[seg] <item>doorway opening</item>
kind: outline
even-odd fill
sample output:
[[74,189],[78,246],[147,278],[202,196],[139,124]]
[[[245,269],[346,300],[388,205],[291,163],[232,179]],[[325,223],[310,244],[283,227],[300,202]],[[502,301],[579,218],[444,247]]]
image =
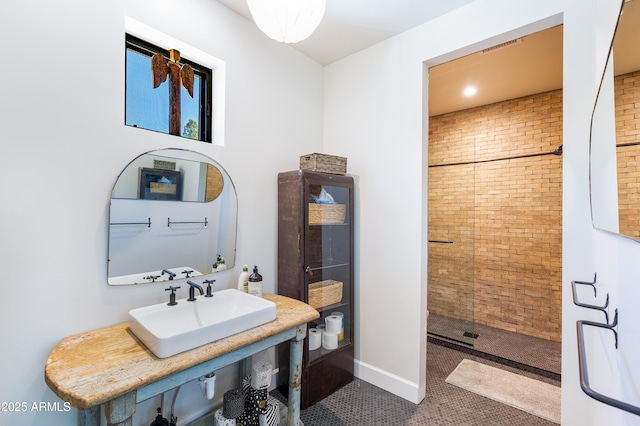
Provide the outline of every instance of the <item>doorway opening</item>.
[[562,26],[558,26],[429,68],[428,205],[428,338],[544,370],[560,373],[562,230]]

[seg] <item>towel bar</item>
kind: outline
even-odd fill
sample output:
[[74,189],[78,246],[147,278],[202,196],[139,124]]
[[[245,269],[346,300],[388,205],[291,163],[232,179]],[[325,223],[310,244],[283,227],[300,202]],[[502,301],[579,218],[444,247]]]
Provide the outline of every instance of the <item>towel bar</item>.
[[125,223],[127,222],[121,222],[111,223],[109,224],[113,226],[116,225],[147,225],[150,229],[151,225],[151,221],[150,217],[149,217],[147,222],[131,222]]
[[595,287],[596,279],[596,275],[594,272],[594,277],[593,282],[579,281],[572,281],[572,287],[573,301],[575,305],[586,308],[598,310],[603,312],[605,316],[606,323],[609,324],[609,318],[607,310],[606,310],[609,304],[609,294],[607,293],[605,304],[603,306],[599,306],[582,303],[578,301],[576,286],[577,284],[586,285],[592,286],[594,291],[594,296],[597,296],[596,285]]
[[583,328],[585,326],[591,326],[610,330],[614,333],[615,339],[615,347],[618,348],[618,333],[613,328],[617,326],[618,318],[618,313],[616,308],[614,319],[611,324],[605,324],[583,320],[577,321],[578,352],[580,383],[581,388],[587,395],[596,400],[619,409],[623,410],[636,415],[640,415],[640,407],[612,398],[596,391],[590,387],[588,373],[587,363],[585,351]]
[[181,221],[183,222],[174,221],[172,222],[168,217],[167,226],[169,227],[173,224],[202,224],[205,226],[209,225],[208,224],[207,218],[205,217],[204,221]]

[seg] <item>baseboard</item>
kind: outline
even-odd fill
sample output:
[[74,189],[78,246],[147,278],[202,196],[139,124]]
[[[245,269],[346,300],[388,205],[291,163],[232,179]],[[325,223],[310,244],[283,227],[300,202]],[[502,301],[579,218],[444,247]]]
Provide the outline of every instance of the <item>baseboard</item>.
[[421,390],[418,384],[412,382],[383,370],[358,360],[354,360],[354,375],[358,378],[374,385],[416,404],[420,403],[425,398],[424,389]]

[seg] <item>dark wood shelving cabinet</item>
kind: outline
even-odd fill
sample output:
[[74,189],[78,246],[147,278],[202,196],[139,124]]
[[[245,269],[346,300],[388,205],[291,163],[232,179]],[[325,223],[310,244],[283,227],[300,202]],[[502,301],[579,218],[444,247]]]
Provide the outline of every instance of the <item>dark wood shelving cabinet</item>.
[[[308,324],[309,330],[323,324],[327,317],[336,313],[343,318],[343,333],[336,349],[327,349],[321,345],[316,349],[310,349],[309,332],[304,344],[302,371],[301,407],[305,408],[321,400],[353,380],[354,364],[353,262],[354,256],[354,190],[353,177],[303,170],[279,173],[278,178],[278,294],[300,300],[316,308],[321,315],[319,319]],[[289,354],[287,345],[280,345],[278,350],[281,378],[288,378]],[[327,194],[333,199],[333,203],[326,203]],[[278,387],[286,387],[287,383],[279,382]]]

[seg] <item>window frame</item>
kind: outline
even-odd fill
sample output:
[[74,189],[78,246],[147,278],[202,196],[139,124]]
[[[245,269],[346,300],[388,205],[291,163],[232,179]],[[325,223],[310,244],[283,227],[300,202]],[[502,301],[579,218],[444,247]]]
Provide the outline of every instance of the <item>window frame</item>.
[[[213,69],[186,58],[180,54],[180,63],[191,65],[195,75],[201,78],[201,89],[199,95],[199,112],[198,141],[208,143],[212,143],[213,127],[213,86],[215,83]],[[168,61],[169,55],[168,50],[127,32],[125,34],[125,95],[127,92],[126,81],[126,76],[127,68],[126,64],[127,58],[126,52],[130,50],[150,58],[157,53],[161,53]],[[145,130],[157,131],[166,134],[171,134],[168,132],[143,128]],[[191,139],[180,134],[177,136],[187,139]],[[125,96],[125,117],[126,115],[126,94]]]

